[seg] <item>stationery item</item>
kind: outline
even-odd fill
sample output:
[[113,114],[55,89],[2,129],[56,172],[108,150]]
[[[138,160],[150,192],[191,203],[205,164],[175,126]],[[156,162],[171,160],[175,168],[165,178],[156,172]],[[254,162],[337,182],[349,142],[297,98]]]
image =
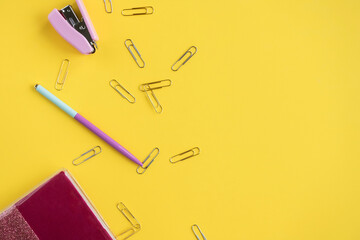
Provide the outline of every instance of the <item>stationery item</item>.
[[[200,239],[207,240],[203,233],[202,232],[200,228],[197,224],[193,224],[191,228],[193,232],[197,239],[198,240],[202,240]],[[196,231],[197,231],[201,234],[202,238],[199,237]]]
[[[76,158],[72,161],[73,165],[77,166],[81,164],[95,156],[101,153],[102,151],[101,147],[99,146],[97,146],[85,152],[78,157]],[[86,156],[90,153],[92,153],[93,154],[89,156],[82,160],[80,159],[84,156]]]
[[[113,12],[112,1],[110,0],[104,0],[105,10],[107,13],[112,13]],[[109,2],[109,6],[111,7],[108,7],[107,1]]]
[[189,150],[176,155],[170,158],[169,160],[171,163],[175,163],[186,160],[187,159],[196,156],[200,154],[200,148],[196,147],[193,148]]
[[[125,42],[124,41],[126,47],[136,63],[140,68],[144,68],[145,67],[145,63],[141,56],[141,55],[135,46],[132,40],[130,39],[126,39]],[[135,51],[136,53],[136,57],[135,55],[131,49],[132,47]],[[140,61],[137,60],[139,59]]]
[[67,41],[83,54],[90,54],[95,52],[97,47],[96,43],[99,39],[91,20],[88,13],[82,0],[76,0],[77,6],[78,6],[82,16],[81,20],[78,18],[71,5],[69,5],[60,10],[55,9],[49,14],[48,18],[50,22],[57,32]]
[[35,89],[41,94],[60,108],[83,125],[102,139],[119,152],[123,154],[123,155],[131,160],[141,166],[144,165],[138,159],[122,146],[90,122],[59,99],[43,87],[40,85],[36,84]]
[[55,175],[17,202],[2,214],[0,216],[6,215],[0,222],[0,239],[9,240],[15,239],[18,240],[79,240],[115,240],[116,238],[80,187],[73,178],[68,171],[64,170]]
[[145,91],[145,92],[154,109],[156,113],[162,113],[163,109],[163,108],[159,101],[154,93],[154,91],[152,90],[149,90]]
[[138,7],[126,9],[123,9],[121,13],[122,13],[123,16],[128,16],[145,15],[149,15],[154,13],[154,8],[151,6],[146,6],[144,7]]
[[152,82],[141,84],[139,88],[141,92],[142,91],[145,92],[145,91],[152,90],[160,89],[164,87],[170,87],[172,85],[172,81],[170,79],[167,79],[163,80]]
[[[138,166],[136,171],[138,174],[142,174],[145,173],[145,172],[154,161],[156,157],[157,157],[160,152],[159,148],[155,147],[145,159],[144,162],[143,160],[143,166]],[[145,164],[148,162],[149,159],[149,163],[145,166],[144,165]]]
[[120,238],[124,240],[127,239],[136,233],[141,230],[141,226],[139,222],[128,209],[122,202],[121,202],[117,204],[117,208],[123,215],[130,224],[131,226],[127,228],[123,232],[116,236],[116,238]]
[[[172,65],[171,70],[176,71],[177,71],[188,61],[195,55],[197,51],[197,47],[193,46],[191,46],[176,62]],[[187,58],[186,57],[184,61],[183,58],[187,55],[188,55]]]
[[3,240],[39,240],[39,239],[16,207],[12,206],[10,209],[6,210],[2,213],[0,215],[0,239]]
[[[135,103],[136,101],[135,97],[125,88],[116,80],[114,79],[112,79],[109,83],[112,88],[116,91],[125,99],[130,103]],[[123,90],[125,93],[124,95],[122,92]]]
[[62,62],[57,79],[55,85],[55,89],[59,91],[61,91],[63,88],[68,74],[68,70],[70,65],[70,60],[68,59],[64,59]]
[[160,89],[164,87],[168,87],[171,86],[172,82],[170,79],[166,79],[164,80],[141,84],[139,88],[141,92],[142,91],[145,92],[156,113],[162,113],[163,109],[163,108],[155,94],[153,90]]

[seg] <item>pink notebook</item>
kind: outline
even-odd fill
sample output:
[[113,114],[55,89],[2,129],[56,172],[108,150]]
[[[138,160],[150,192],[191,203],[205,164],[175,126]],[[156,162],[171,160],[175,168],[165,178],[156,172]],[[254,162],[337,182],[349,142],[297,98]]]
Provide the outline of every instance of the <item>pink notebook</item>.
[[42,184],[29,194],[0,214],[0,240],[58,240],[87,240],[91,239],[96,240],[112,240],[116,239],[106,224],[68,171],[61,171]]

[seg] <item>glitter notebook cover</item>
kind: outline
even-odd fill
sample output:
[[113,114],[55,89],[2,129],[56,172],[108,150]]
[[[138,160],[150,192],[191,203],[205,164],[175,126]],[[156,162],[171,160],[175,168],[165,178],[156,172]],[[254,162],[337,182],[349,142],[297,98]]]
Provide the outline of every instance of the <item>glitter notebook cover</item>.
[[84,239],[105,240],[114,240],[115,238],[107,226],[76,182],[67,171],[61,171],[12,206],[7,210],[0,214],[0,240],[7,240],[19,239],[26,240],[80,240]]

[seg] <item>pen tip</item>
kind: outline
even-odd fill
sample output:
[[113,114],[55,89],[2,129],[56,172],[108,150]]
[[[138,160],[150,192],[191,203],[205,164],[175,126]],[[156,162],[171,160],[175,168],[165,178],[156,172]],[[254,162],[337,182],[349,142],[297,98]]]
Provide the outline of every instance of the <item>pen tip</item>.
[[38,86],[38,84],[37,84],[34,86],[35,90]]

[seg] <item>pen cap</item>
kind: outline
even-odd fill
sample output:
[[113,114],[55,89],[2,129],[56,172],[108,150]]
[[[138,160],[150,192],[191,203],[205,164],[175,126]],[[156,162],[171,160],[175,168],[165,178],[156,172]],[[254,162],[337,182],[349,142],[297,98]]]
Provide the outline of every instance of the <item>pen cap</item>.
[[77,115],[77,112],[70,107],[62,101],[39,84],[36,84],[35,86],[35,90],[37,91],[50,101],[56,105],[61,109],[64,111],[73,118]]

